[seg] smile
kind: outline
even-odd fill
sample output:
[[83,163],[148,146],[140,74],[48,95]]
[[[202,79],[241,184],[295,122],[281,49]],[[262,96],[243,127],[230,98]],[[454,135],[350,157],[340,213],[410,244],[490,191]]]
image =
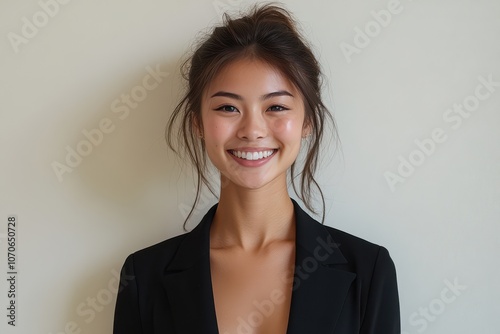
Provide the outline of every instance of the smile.
[[242,159],[249,160],[257,160],[264,159],[272,155],[276,150],[268,150],[253,152],[238,151],[234,150],[229,150],[230,153],[235,156]]

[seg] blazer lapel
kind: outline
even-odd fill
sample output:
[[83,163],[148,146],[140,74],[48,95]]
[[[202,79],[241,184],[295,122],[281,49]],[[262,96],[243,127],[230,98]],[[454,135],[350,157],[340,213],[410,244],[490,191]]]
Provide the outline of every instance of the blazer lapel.
[[213,296],[210,270],[209,243],[209,232],[212,219],[216,209],[216,204],[208,212],[197,227],[185,236],[173,260],[165,270],[163,278],[163,282],[166,292],[177,334],[184,333],[198,333],[217,334],[218,332]]
[[334,241],[326,229],[302,210],[294,200],[296,227],[296,260],[291,305],[287,334],[312,333],[334,333],[335,326],[341,312],[349,289],[356,275],[350,272],[335,269],[335,265],[347,262]]

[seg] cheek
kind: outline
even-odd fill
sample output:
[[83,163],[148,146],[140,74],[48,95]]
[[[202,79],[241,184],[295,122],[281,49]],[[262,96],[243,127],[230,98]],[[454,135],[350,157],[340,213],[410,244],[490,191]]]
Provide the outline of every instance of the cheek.
[[204,137],[207,138],[212,138],[217,137],[220,128],[217,122],[214,121],[213,118],[209,117],[204,117],[203,122],[203,127]]
[[286,118],[282,119],[279,119],[275,121],[273,125],[273,129],[274,133],[284,139],[289,140],[293,140],[297,138],[300,140],[302,133],[302,120],[295,118]]
[[205,143],[213,145],[211,146],[216,147],[222,146],[223,142],[227,139],[231,130],[229,126],[219,121],[215,121],[212,119],[205,119],[204,122],[204,133]]

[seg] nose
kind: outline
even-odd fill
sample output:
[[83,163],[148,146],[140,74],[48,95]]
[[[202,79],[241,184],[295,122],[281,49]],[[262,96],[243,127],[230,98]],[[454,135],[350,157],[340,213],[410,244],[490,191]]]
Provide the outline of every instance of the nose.
[[244,139],[250,141],[259,139],[263,138],[267,136],[268,128],[267,123],[263,114],[259,111],[253,111],[245,113],[241,119],[240,125],[237,134],[239,138]]

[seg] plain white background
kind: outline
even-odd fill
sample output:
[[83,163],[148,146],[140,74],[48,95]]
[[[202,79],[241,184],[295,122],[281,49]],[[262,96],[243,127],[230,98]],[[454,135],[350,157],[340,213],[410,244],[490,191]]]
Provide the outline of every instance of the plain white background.
[[[1,66],[0,157],[0,267],[6,272],[7,245],[6,240],[7,216],[14,214],[18,216],[18,327],[7,326],[7,280],[0,280],[1,333],[111,333],[116,277],[127,254],[183,232],[181,223],[194,195],[190,172],[167,148],[163,137],[166,121],[182,90],[179,67],[182,57],[200,33],[220,21],[222,10],[239,10],[252,2],[242,0],[132,1],[20,1],[0,2]],[[326,74],[325,99],[335,116],[343,147],[334,154],[332,145],[326,145],[319,178],[327,199],[327,224],[387,247],[397,267],[403,331],[407,333],[500,333],[500,271],[498,267],[500,224],[500,83],[500,2],[495,0],[305,1],[285,1],[288,8],[294,12],[320,60]],[[206,196],[189,228],[214,201]],[[82,153],[80,159],[67,157],[73,149]],[[101,125],[107,132],[100,137],[95,130]],[[148,69],[162,72],[149,79]],[[125,104],[127,93],[138,99]],[[84,135],[93,132],[94,145]],[[431,144],[432,132],[439,134]],[[392,188],[386,177],[391,174]]]

